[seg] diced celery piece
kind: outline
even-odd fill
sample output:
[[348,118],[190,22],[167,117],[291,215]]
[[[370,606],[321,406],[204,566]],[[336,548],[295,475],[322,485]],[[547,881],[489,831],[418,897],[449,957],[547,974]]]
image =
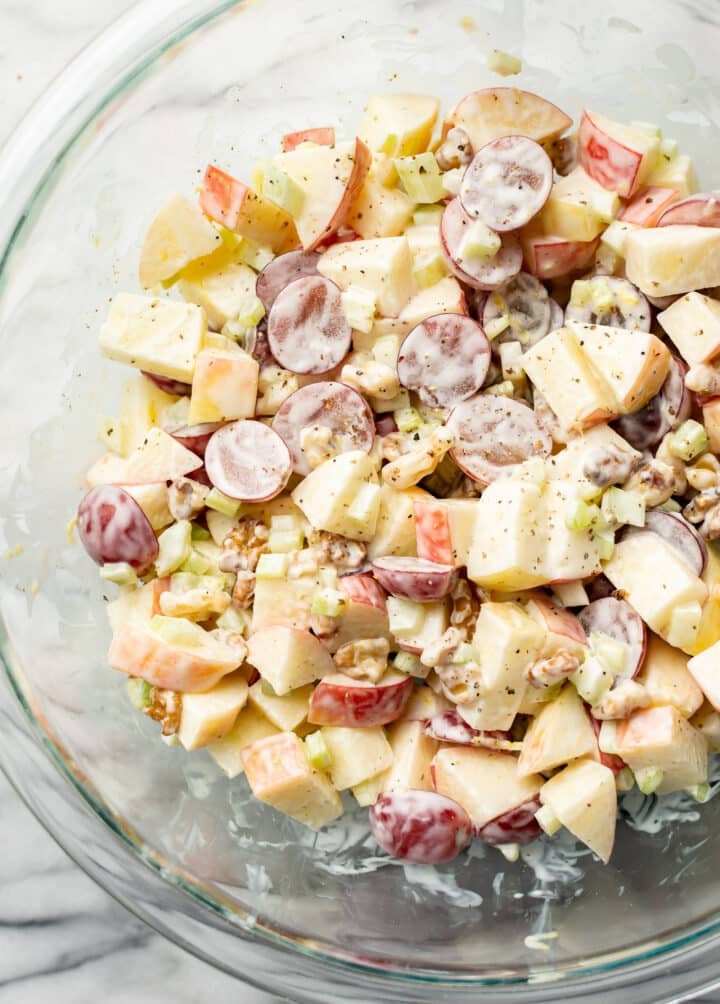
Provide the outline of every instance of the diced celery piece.
[[238,257],[240,261],[248,265],[257,271],[261,271],[272,261],[275,256],[271,249],[257,244],[248,238],[244,238],[241,246],[238,251]]
[[488,57],[487,61],[487,65],[490,70],[502,76],[516,75],[522,71],[522,61],[517,57],[497,49],[494,49]]
[[696,641],[702,618],[702,607],[698,601],[689,603],[678,605],[672,611],[666,637],[667,642],[674,647],[685,649],[692,647]]
[[593,705],[599,704],[614,682],[614,676],[599,658],[593,655],[589,655],[577,670],[570,676],[570,680],[574,685],[578,693],[588,704]]
[[240,513],[242,509],[242,502],[231,499],[226,496],[214,487],[208,494],[205,500],[205,506],[232,518],[236,518]]
[[124,586],[133,585],[137,583],[138,579],[137,574],[133,568],[126,562],[107,563],[99,568],[99,572],[100,576],[103,580],[112,582],[117,585]]
[[452,658],[452,662],[455,664],[465,664],[475,659],[475,653],[473,647],[470,643],[462,642],[458,647]]
[[449,274],[443,258],[439,252],[429,251],[417,255],[414,259],[413,268],[413,274],[419,289],[425,289],[436,284]]
[[601,560],[609,560],[614,552],[615,542],[613,533],[596,532],[593,536],[594,542]]
[[500,236],[480,220],[475,220],[465,231],[458,250],[458,256],[461,260],[490,259],[495,257],[501,245]]
[[398,148],[399,142],[397,135],[390,133],[385,139],[378,149],[379,153],[384,154],[391,157],[394,156]]
[[442,218],[443,212],[443,207],[432,205],[422,205],[417,207],[413,214],[413,223],[417,226],[438,226]]
[[650,766],[637,769],[639,770],[635,771],[635,781],[640,791],[645,795],[651,795],[662,783],[664,774],[663,770],[657,767]]
[[591,632],[589,640],[592,654],[601,661],[604,666],[616,677],[625,673],[629,656],[629,646],[621,641],[601,632]]
[[673,455],[685,461],[691,460],[706,450],[708,445],[708,437],[704,426],[699,422],[693,419],[688,419],[669,437],[668,448]]
[[155,615],[151,619],[149,625],[151,631],[167,643],[174,645],[193,648],[201,645],[205,638],[206,632],[196,624],[184,618]]
[[239,634],[245,634],[250,625],[250,619],[247,613],[239,609],[231,604],[218,618],[216,622],[218,628],[235,632]]
[[693,786],[687,789],[688,794],[700,803],[704,803],[708,801],[710,793],[710,788],[708,783],[704,782]]
[[446,193],[435,156],[430,151],[412,156],[399,158],[395,162],[400,180],[407,194],[418,203],[429,204],[438,202],[445,197]]
[[332,756],[327,746],[321,731],[310,733],[305,739],[305,745],[308,759],[311,765],[316,769],[322,771],[328,770],[332,764]]
[[682,511],[682,507],[675,499],[671,498],[657,507],[659,509],[665,510],[665,511],[678,513]]
[[589,602],[589,599],[583,583],[579,582],[560,583],[553,586],[553,590],[561,604],[566,607],[586,606]]
[[341,295],[341,304],[347,320],[352,328],[368,334],[372,329],[377,306],[377,299],[375,294],[370,290],[352,283]]
[[280,554],[285,554],[302,549],[304,544],[304,534],[301,529],[285,530],[276,530],[272,529],[268,539],[268,544],[270,552]]
[[623,525],[630,525],[640,527],[645,526],[645,501],[642,495],[636,492],[622,489],[613,486],[606,489],[603,495],[601,505],[601,511],[608,522]]
[[263,303],[256,295],[252,295],[243,300],[237,314],[236,322],[245,329],[255,327],[262,320],[265,315],[265,308]]
[[99,419],[97,436],[100,442],[106,446],[110,450],[118,453],[122,453],[124,436],[124,424],[122,420],[114,419],[110,417],[104,416]]
[[589,504],[581,499],[577,499],[574,503],[571,509],[566,513],[565,522],[567,528],[574,531],[579,531],[586,530],[593,526],[600,514],[600,510],[598,506],[593,504]]
[[286,576],[288,567],[288,558],[287,553],[266,553],[261,555],[256,568],[256,578],[261,579],[281,579]]
[[418,678],[425,678],[428,674],[428,668],[423,665],[418,655],[410,652],[400,651],[394,657],[392,661],[393,668],[402,673]]
[[191,549],[192,528],[189,520],[181,520],[169,527],[160,534],[158,539],[159,551],[155,564],[156,571],[158,576],[167,575],[179,568],[189,557]]
[[408,391],[402,388],[395,397],[382,402],[376,411],[391,412],[397,413],[399,410],[412,408]]
[[523,360],[523,350],[520,341],[509,341],[500,344],[499,348],[499,352],[503,376],[504,380],[519,380],[522,376],[524,372],[522,358]]
[[311,604],[311,613],[323,616],[334,618],[340,616],[344,611],[347,605],[347,600],[344,594],[338,590],[330,588],[317,589],[313,596]]
[[442,185],[445,192],[450,195],[454,196],[458,196],[460,192],[464,170],[463,168],[454,168],[447,171],[442,174]]
[[187,572],[196,575],[204,575],[213,569],[213,563],[204,555],[192,547],[190,553],[180,567],[183,572]]
[[548,836],[554,836],[561,828],[562,824],[548,805],[543,805],[535,814],[535,818],[542,829]]
[[192,541],[205,541],[211,539],[211,535],[206,528],[196,523],[192,523],[191,536]]
[[293,179],[284,171],[271,162],[265,164],[263,183],[263,195],[285,210],[289,215],[296,217],[300,214],[305,200],[303,191]]
[[276,697],[278,696],[274,688],[270,682],[263,677],[260,682],[261,691],[264,696],[271,697]]
[[388,597],[387,606],[390,631],[399,637],[403,635],[411,635],[420,629],[423,619],[423,612],[422,605],[413,601],[397,597]]
[[620,792],[626,792],[633,789],[635,782],[635,777],[631,769],[626,766],[621,769],[615,776],[616,789]]
[[413,407],[407,407],[395,411],[395,420],[399,430],[404,433],[410,433],[416,431],[422,426],[423,422],[422,418],[418,411]]
[[358,489],[347,511],[347,514],[349,518],[363,524],[373,519],[373,515],[377,513],[380,496],[380,489],[379,485],[368,483],[362,483]]
[[131,704],[138,710],[142,710],[150,704],[151,698],[152,686],[146,680],[139,678],[129,678],[126,684],[128,694]]
[[504,314],[489,322],[485,328],[485,332],[488,339],[492,340],[505,331],[510,325],[510,318],[508,314]]

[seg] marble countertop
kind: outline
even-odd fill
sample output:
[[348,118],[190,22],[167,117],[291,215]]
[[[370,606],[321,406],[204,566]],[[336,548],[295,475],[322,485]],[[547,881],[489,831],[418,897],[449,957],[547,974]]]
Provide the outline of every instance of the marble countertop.
[[[279,999],[247,987],[176,948],[125,911],[78,869],[30,814],[0,772],[0,826],[2,830],[2,853],[0,857],[0,1004],[196,1004],[200,1001],[233,999],[246,1004],[281,1004]],[[64,0],[56,4],[43,0],[2,0],[0,7],[0,145],[36,97],[81,47],[131,5],[131,0]]]
[[[171,1004],[195,1004],[199,1001],[236,999],[244,1004],[281,1004],[280,1000],[247,987],[217,971],[170,944],[124,910],[80,871],[37,823],[0,773],[0,824],[2,828],[2,853],[0,857],[0,1004]],[[132,0],[67,0],[53,5],[46,0],[2,0],[0,7],[0,143],[52,78],[98,31],[130,6]],[[720,994],[704,998],[706,1004],[720,1004]]]

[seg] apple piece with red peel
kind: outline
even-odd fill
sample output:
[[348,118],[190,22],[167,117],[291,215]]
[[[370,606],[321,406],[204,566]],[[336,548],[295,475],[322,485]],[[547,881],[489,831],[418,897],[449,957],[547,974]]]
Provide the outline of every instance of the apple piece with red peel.
[[432,602],[443,598],[448,595],[456,579],[456,573],[453,566],[436,563],[420,558],[389,556],[374,559],[373,566],[373,575],[390,594],[419,602]]
[[582,115],[579,131],[579,157],[581,165],[592,178],[604,187],[625,198],[630,198],[648,177],[655,164],[659,143],[659,139],[640,129],[618,123],[586,110]]
[[502,751],[514,751],[518,748],[518,744],[513,744],[509,731],[497,730],[478,730],[471,727],[461,716],[455,707],[431,716],[424,724],[425,734],[439,742],[451,743],[455,745],[464,746],[480,747]]
[[250,187],[210,164],[206,170],[200,193],[200,207],[207,216],[234,232],[272,250],[277,255],[299,247],[300,241],[293,219],[284,209],[253,191]]
[[521,236],[525,265],[531,274],[543,280],[561,277],[587,267],[592,259],[599,244],[599,237],[587,242],[572,241],[562,237],[532,233],[532,226]]
[[289,152],[295,149],[302,143],[311,143],[316,145],[329,146],[334,146],[335,142],[335,131],[333,127],[315,127],[290,133],[283,136],[281,140],[281,147],[283,152]]
[[543,658],[551,657],[561,651],[570,651],[579,655],[583,653],[588,644],[587,635],[578,617],[542,593],[535,593],[527,606],[527,612],[546,629],[546,637],[541,656]]
[[248,642],[248,660],[272,687],[276,694],[280,696],[332,673],[335,667],[331,656],[319,639],[307,631],[280,625],[267,627],[251,635]]
[[421,864],[437,864],[452,860],[468,845],[472,836],[472,825],[467,812],[450,798],[432,791],[408,790],[381,793],[370,811],[370,824],[374,837],[383,850],[397,858]]
[[662,227],[670,225],[690,225],[720,228],[720,191],[707,193],[698,193],[675,203],[664,211],[658,220],[657,226]]
[[476,501],[471,499],[437,499],[427,498],[416,500],[413,507],[418,556],[427,560],[457,568],[466,565],[471,543],[476,515]]
[[345,595],[346,605],[337,620],[337,630],[329,637],[322,640],[329,652],[334,652],[344,644],[362,638],[391,638],[389,630],[386,600],[386,594],[382,588],[369,573],[357,573],[339,577],[337,584],[337,589]]
[[391,671],[375,685],[351,678],[342,674],[334,674],[321,679],[312,696],[308,718],[309,724],[341,726],[351,728],[359,728],[389,724],[400,717],[413,689],[413,678]]
[[510,87],[498,87],[479,90],[466,95],[448,114],[444,128],[445,133],[454,126],[461,127],[469,136],[474,150],[478,150],[492,140],[509,135],[522,135],[541,143],[556,139],[572,125],[572,119],[549,101],[533,93]]
[[517,765],[518,776],[522,777],[549,770],[580,757],[587,756],[598,757],[597,739],[584,704],[573,685],[567,684],[557,698],[544,705],[529,727],[523,741],[523,746]]
[[476,833],[492,821],[510,811],[518,808],[537,796],[544,779],[538,775],[519,777],[517,773],[517,759],[508,753],[457,746],[445,746],[440,749],[433,759],[433,775],[436,790],[461,804],[469,814]]
[[222,642],[198,626],[181,618],[172,618],[177,621],[182,621],[185,628],[196,633],[197,644],[187,647],[165,641],[151,630],[150,625],[127,623],[120,625],[114,633],[108,657],[110,667],[135,677],[139,677],[160,688],[183,692],[204,692],[215,686],[224,676],[240,667],[244,661],[247,649],[244,641]]
[[[598,754],[597,758],[600,763],[612,770],[616,775],[628,765],[617,755],[605,752],[600,748],[598,742]],[[589,708],[585,708],[596,736],[599,742],[600,736],[601,722],[594,718],[591,713]],[[597,759],[593,756],[592,759]]]
[[504,813],[488,823],[476,832],[476,837],[485,843],[496,846],[506,844],[514,844],[523,846],[542,836],[542,830],[535,817],[535,813],[540,809],[540,799],[536,796],[519,806]]
[[304,251],[314,251],[344,224],[361,189],[371,164],[371,154],[363,142],[357,137],[354,142],[329,146],[304,146],[279,155],[273,161],[279,168],[289,175],[303,193],[302,205],[294,220]]
[[654,227],[660,225],[659,221],[672,205],[677,202],[678,196],[675,189],[658,186],[648,186],[640,191],[631,199],[618,216],[619,220],[643,227]]
[[[707,745],[703,736],[673,706],[661,706],[638,711],[617,723],[615,743],[617,754],[623,758],[634,772],[647,767],[658,768],[662,773],[662,780],[656,791],[661,795],[684,789],[707,781]],[[691,671],[694,660],[690,660]]]

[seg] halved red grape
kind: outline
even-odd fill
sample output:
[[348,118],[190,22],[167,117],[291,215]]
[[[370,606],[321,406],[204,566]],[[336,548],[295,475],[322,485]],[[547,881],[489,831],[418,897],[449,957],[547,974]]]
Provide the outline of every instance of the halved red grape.
[[609,596],[592,601],[577,615],[588,637],[593,632],[601,633],[628,646],[629,651],[626,671],[619,679],[631,679],[638,673],[644,661],[647,639],[646,627],[640,615],[624,600]]
[[404,791],[392,791],[381,793],[370,810],[370,825],[376,841],[388,853],[399,859],[425,864],[439,864],[453,859],[469,844],[472,834],[472,823],[466,810],[452,799],[435,792],[411,789]]
[[96,563],[102,564],[125,562],[132,566],[138,574],[143,574],[157,558],[159,548],[157,538],[148,519],[140,506],[128,492],[117,486],[103,485],[94,488],[85,495],[78,508],[77,525],[79,536],[87,552]]
[[535,813],[540,809],[540,799],[536,797],[500,815],[476,831],[475,835],[482,841],[491,845],[513,844],[526,845],[542,835],[542,830],[535,817]]
[[386,556],[374,560],[372,564],[374,576],[391,595],[402,597],[418,602],[432,602],[443,598],[451,591],[457,576],[456,568],[420,558],[393,556]]

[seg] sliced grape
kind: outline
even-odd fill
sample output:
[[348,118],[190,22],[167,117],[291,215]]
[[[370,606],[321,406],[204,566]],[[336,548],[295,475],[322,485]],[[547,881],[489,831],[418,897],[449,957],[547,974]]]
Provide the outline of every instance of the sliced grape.
[[452,455],[458,465],[468,476],[485,485],[508,473],[509,469],[534,456],[548,457],[552,449],[552,438],[541,426],[534,412],[525,404],[510,398],[492,395],[479,395],[455,407],[450,416],[448,426],[455,436]]
[[352,332],[342,307],[340,290],[333,282],[321,276],[306,276],[291,283],[278,294],[268,316],[268,338],[270,350],[279,364],[290,371],[301,374],[320,374],[328,372],[340,364],[350,350]]
[[649,332],[651,327],[652,315],[649,303],[643,293],[627,279],[611,276],[597,275],[580,281],[583,287],[574,282],[570,301],[565,312],[565,320],[583,323],[604,325],[633,330]]
[[645,656],[647,637],[646,627],[640,615],[624,600],[608,596],[593,601],[579,613],[579,619],[587,635],[597,632],[608,636],[627,645],[629,649],[629,654],[626,672],[620,679],[631,679],[639,672]]
[[540,799],[536,797],[502,814],[480,828],[475,834],[481,841],[494,846],[505,844],[517,844],[523,846],[531,842],[541,836],[543,832],[535,817],[536,812],[540,809]]
[[397,364],[398,377],[403,386],[416,392],[422,402],[430,407],[451,407],[472,396],[480,390],[486,377],[490,361],[490,344],[480,324],[469,317],[455,314],[438,314],[428,318],[413,328],[402,343]]
[[184,425],[166,428],[166,431],[179,443],[199,456],[204,457],[208,442],[213,434],[221,427],[223,423],[203,423],[192,426]]
[[669,207],[660,217],[657,224],[658,227],[673,225],[690,225],[710,227],[720,227],[720,190],[708,193],[698,193],[682,200]]
[[522,264],[522,248],[518,239],[514,234],[501,234],[502,247],[493,258],[461,258],[461,250],[463,238],[474,221],[464,211],[459,199],[454,199],[446,208],[443,214],[440,227],[441,247],[445,258],[452,272],[467,285],[480,290],[492,290],[506,282],[520,271]]
[[190,396],[192,389],[192,385],[164,377],[158,376],[146,371],[142,371],[143,375],[153,382],[158,388],[168,394],[179,397],[186,396]]
[[225,425],[211,436],[205,452],[205,468],[213,486],[228,497],[241,501],[254,502],[265,501],[274,497],[281,492],[287,483],[292,472],[292,462],[288,448],[278,434],[260,421],[240,420]]
[[362,450],[369,453],[374,444],[375,426],[371,409],[363,397],[355,390],[344,384],[330,381],[306,385],[292,394],[281,405],[272,422],[272,428],[284,441],[290,452],[295,472],[302,475],[310,474],[312,466],[303,447],[303,434],[306,429],[318,428],[318,435],[325,433],[323,448],[331,457],[350,450]]
[[519,272],[516,276],[488,295],[483,312],[483,326],[488,329],[492,323],[508,318],[508,327],[492,340],[495,344],[511,340],[519,341],[526,349],[535,344],[550,331],[552,316],[551,302],[546,289],[538,279],[526,272]]
[[375,559],[372,563],[373,575],[390,594],[418,602],[431,602],[444,598],[451,590],[458,575],[454,567],[440,564],[420,558],[388,556]]
[[294,250],[278,256],[268,263],[256,279],[256,294],[263,304],[268,315],[280,292],[293,282],[302,277],[317,275],[317,264],[320,258],[319,253]]
[[87,552],[96,563],[101,564],[125,562],[132,566],[138,574],[143,574],[154,563],[159,551],[157,538],[148,519],[140,506],[130,494],[118,486],[103,485],[94,488],[85,495],[78,508],[77,525],[79,536]]
[[553,167],[549,156],[537,142],[525,136],[512,135],[495,139],[478,150],[465,172],[461,183],[460,196],[463,208],[468,215],[481,219],[487,226],[498,232],[517,230],[529,222],[542,208],[549,197],[553,181]]
[[622,417],[614,423],[614,428],[636,449],[642,451],[654,449],[667,433],[676,428],[690,416],[692,404],[691,396],[685,385],[686,365],[679,359],[672,355],[667,378],[658,394],[641,410]]
[[435,792],[409,789],[405,791],[392,791],[381,793],[370,811],[370,824],[374,837],[383,850],[399,859],[425,864],[437,864],[454,859],[469,843],[472,835],[472,824],[467,811],[450,798]]

